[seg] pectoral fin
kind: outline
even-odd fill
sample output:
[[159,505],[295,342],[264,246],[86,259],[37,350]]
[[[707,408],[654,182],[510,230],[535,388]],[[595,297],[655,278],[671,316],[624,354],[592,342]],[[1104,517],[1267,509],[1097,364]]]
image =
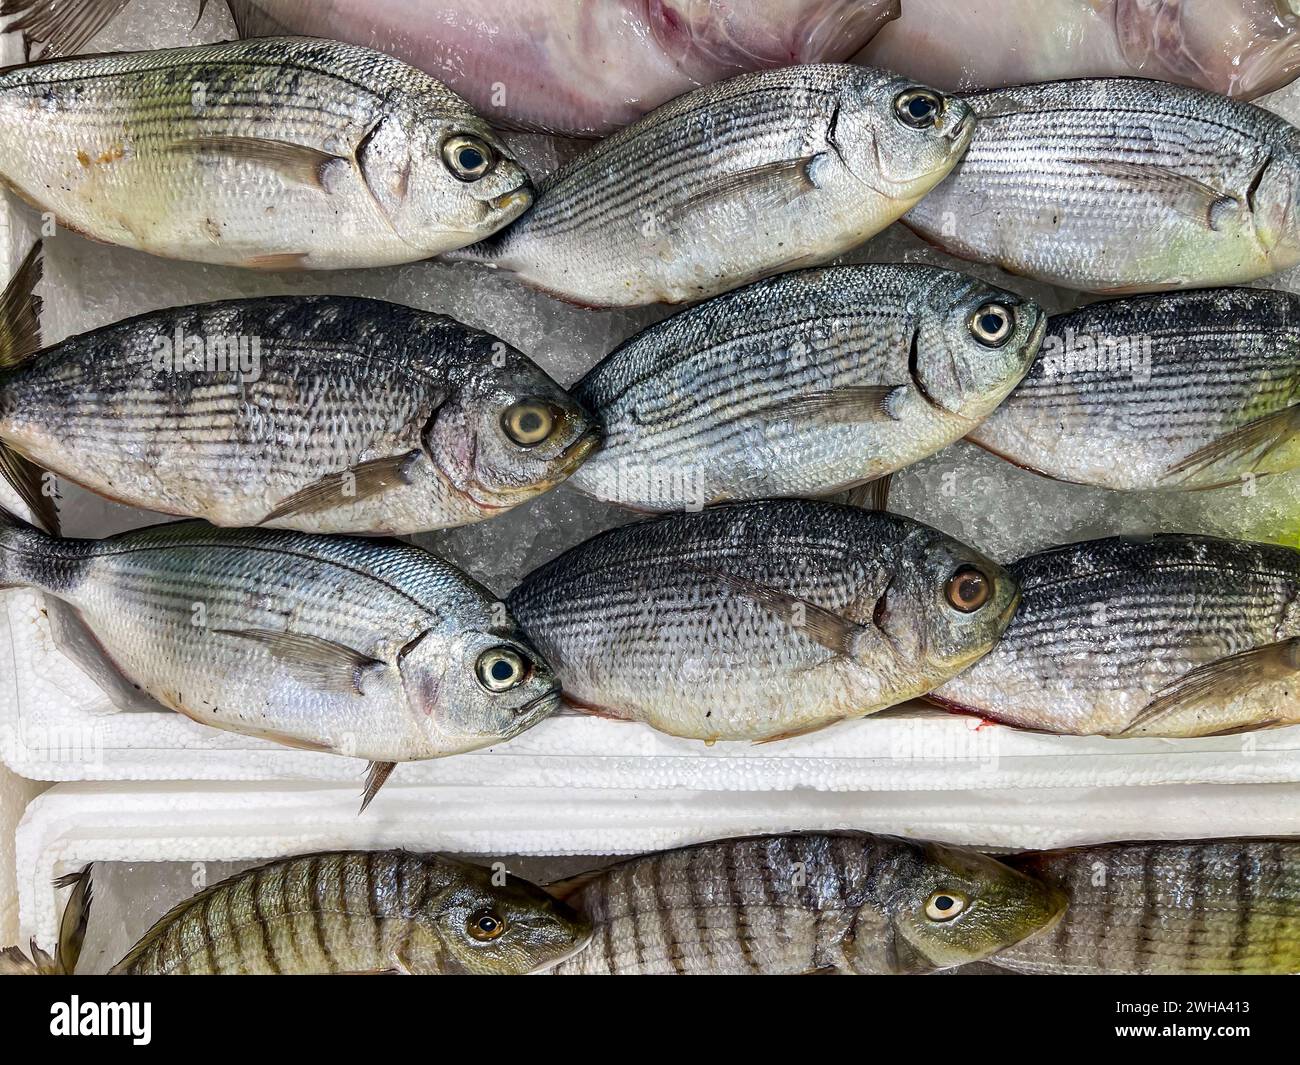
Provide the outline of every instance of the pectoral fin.
[[768,610],[791,627],[838,655],[853,657],[867,629],[858,623],[794,595],[741,577],[712,571],[700,570],[700,574],[720,583],[739,596],[749,599]]
[[308,146],[282,141],[252,137],[224,136],[207,136],[174,141],[167,148],[175,154],[214,157],[253,163],[274,171],[289,183],[326,190],[326,176],[331,166],[338,164],[350,166],[352,160]]
[[215,633],[258,643],[264,646],[276,660],[302,679],[324,691],[364,695],[364,678],[369,671],[384,667],[385,663],[346,646],[322,638],[298,633],[253,629],[213,629]]
[[396,762],[380,761],[372,761],[368,764],[366,782],[358,815],[363,814],[380,789],[388,779],[396,766]]
[[1237,212],[1242,205],[1238,199],[1225,191],[1211,186],[1191,177],[1154,164],[1116,160],[1093,162],[1090,168],[1100,175],[1119,180],[1131,189],[1148,192],[1174,210],[1211,231],[1218,230],[1225,218]]
[[856,506],[867,510],[887,512],[893,474],[889,474],[850,489],[842,495],[842,501],[845,505]]
[[[1208,702],[1225,703],[1278,681],[1300,680],[1300,636],[1279,642],[1258,647],[1217,660],[1192,670],[1160,690],[1118,735],[1130,735],[1140,730],[1149,732],[1151,728],[1194,706]],[[1260,718],[1257,727],[1271,727],[1281,723],[1277,717]],[[1223,732],[1242,730],[1241,724],[1218,731]]]
[[804,420],[827,424],[847,424],[874,421],[889,421],[895,417],[889,408],[889,399],[902,385],[881,385],[877,386],[854,386],[808,393],[802,396],[781,400],[761,410],[761,415],[768,420],[795,421]]
[[337,473],[327,475],[316,482],[287,497],[261,520],[262,525],[290,516],[320,512],[337,506],[355,502],[375,496],[391,487],[414,483],[410,472],[423,453],[416,449],[399,455],[368,461]]
[[1250,421],[1190,454],[1169,468],[1165,479],[1189,478],[1220,463],[1232,461],[1243,463],[1249,460],[1251,471],[1256,470],[1269,455],[1295,437],[1300,430],[1300,403]]
[[818,156],[779,161],[720,176],[689,196],[686,201],[670,212],[675,217],[690,211],[733,199],[748,211],[759,214],[786,206],[817,188],[811,176],[811,168]]

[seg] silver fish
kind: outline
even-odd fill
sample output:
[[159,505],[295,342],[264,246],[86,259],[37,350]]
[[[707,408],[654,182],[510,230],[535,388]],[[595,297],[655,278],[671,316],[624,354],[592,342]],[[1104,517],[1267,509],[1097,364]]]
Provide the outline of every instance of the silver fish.
[[520,215],[533,200],[528,176],[482,118],[446,87],[416,69],[369,49],[310,38],[272,38],[37,63],[0,72],[0,181],[62,226],[98,240],[173,258],[267,269],[365,267],[411,262],[482,239]]
[[887,836],[844,832],[761,836],[705,843],[638,858],[548,889],[592,919],[594,934],[589,948],[554,969],[562,975],[745,975],[930,973],[980,959],[1052,926],[1065,906],[1061,893],[972,850]]
[[42,508],[41,469],[133,506],[235,526],[263,525],[320,532],[411,532],[477,522],[526,501],[561,481],[600,442],[598,425],[549,377],[514,347],[444,316],[373,300],[330,296],[290,296],[235,300],[155,311],[68,339],[39,352],[29,295],[39,273],[36,249],[0,304],[0,467],[34,510]]
[[[510,0],[509,4],[485,4],[478,0],[228,0],[241,37],[304,33],[379,49],[431,74],[457,91],[497,125],[528,128],[576,136],[604,136],[676,95],[744,71],[801,63],[847,60],[899,11],[899,0],[600,0]],[[3,10],[19,13],[7,29],[22,31],[30,45],[45,45],[42,56],[77,54],[130,0],[8,0]]]
[[1185,84],[1245,99],[1269,93],[1292,81],[1300,70],[1300,5],[1291,0],[1000,0],[992,7],[963,0],[906,0],[900,20],[886,25],[855,60],[904,72],[947,90],[967,90],[1081,77],[1138,76]]
[[1300,551],[1285,547],[1184,535],[1164,535],[1147,538],[1113,538],[1071,545],[1034,555],[1008,567],[1024,591],[1021,606],[996,647],[970,669],[935,690],[929,698],[942,705],[1019,727],[1075,735],[1190,737],[1227,734],[1300,722]]
[[722,501],[782,496],[821,496],[885,476],[958,440],[993,410],[1025,373],[1037,350],[1046,319],[1037,304],[957,273],[926,266],[881,264],[837,267],[781,275],[688,309],[630,339],[590,371],[573,389],[576,400],[597,414],[605,428],[605,446],[574,475],[571,484],[598,498],[648,510],[684,509]]
[[962,96],[980,118],[968,153],[945,182],[908,214],[904,222],[928,240],[958,256],[996,264],[1016,273],[1074,289],[1119,293],[1240,283],[1256,279],[1300,263],[1300,235],[1293,207],[1300,193],[1300,131],[1275,113],[1201,90],[1137,79],[1093,79],[1033,85]]
[[1235,484],[1300,465],[1300,295],[1261,289],[1214,289],[1158,294],[1097,303],[1050,320],[1040,355],[1026,377],[999,409],[969,434],[969,440],[1016,464],[1061,480],[1120,489],[1199,489]]
[[809,65],[743,75],[677,98],[573,160],[542,183],[534,209],[495,238],[450,256],[513,272],[532,285],[574,302],[601,307],[698,300],[793,267],[818,264],[850,249],[896,220],[948,173],[972,137],[973,119],[967,105],[892,74],[844,65]]
[[547,664],[520,634],[508,611],[483,587],[431,553],[398,541],[320,536],[286,531],[216,529],[195,521],[129,531],[103,540],[59,539],[2,514],[0,521],[0,587],[24,586],[43,591],[77,610],[103,651],[121,673],[160,704],[206,725],[306,749],[369,759],[374,765],[367,801],[395,763],[461,753],[510,739],[549,715],[558,706],[559,688]]
[[562,680],[570,703],[597,714],[641,721],[670,734],[701,739],[774,739],[818,729],[846,718],[859,717],[925,693],[975,661],[993,646],[1018,603],[1018,586],[1001,568],[968,547],[908,518],[825,502],[778,500],[734,504],[623,526],[582,543],[526,577],[508,598],[511,611]]

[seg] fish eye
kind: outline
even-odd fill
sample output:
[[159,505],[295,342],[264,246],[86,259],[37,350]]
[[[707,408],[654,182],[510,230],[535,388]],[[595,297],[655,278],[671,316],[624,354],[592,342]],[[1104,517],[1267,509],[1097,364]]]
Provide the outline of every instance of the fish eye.
[[974,613],[987,603],[992,593],[992,582],[983,572],[972,566],[962,566],[953,573],[945,587],[945,596],[949,604],[957,610],[964,613]]
[[930,895],[925,904],[925,913],[930,920],[938,922],[946,922],[956,917],[967,908],[969,901],[965,895],[956,891],[940,890]]
[[478,138],[462,135],[450,137],[445,143],[442,150],[443,160],[453,175],[461,181],[469,182],[482,178],[495,166],[495,156],[491,147]]
[[935,125],[943,109],[943,100],[936,92],[922,88],[913,88],[900,93],[894,101],[896,116],[907,126],[917,129],[928,129]]
[[502,414],[502,427],[509,438],[521,447],[535,446],[550,436],[555,426],[556,417],[548,405],[533,400],[523,400],[512,405]]
[[490,692],[498,693],[508,691],[523,682],[527,674],[527,666],[523,658],[513,649],[508,647],[496,647],[483,652],[476,664],[476,674],[481,686]]
[[975,311],[970,320],[970,329],[972,334],[982,345],[993,347],[1004,345],[1011,335],[1015,322],[1014,312],[1002,303],[990,302],[981,306]]
[[506,921],[492,910],[484,909],[473,913],[467,920],[467,932],[472,938],[481,942],[486,942],[494,940],[500,937],[506,929]]

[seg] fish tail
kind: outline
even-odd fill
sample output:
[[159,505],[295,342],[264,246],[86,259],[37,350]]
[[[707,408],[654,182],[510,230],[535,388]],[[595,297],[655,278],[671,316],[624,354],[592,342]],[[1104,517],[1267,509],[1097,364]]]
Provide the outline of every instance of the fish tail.
[[43,587],[38,568],[42,549],[48,545],[52,537],[0,507],[0,589],[19,587]]
[[14,368],[23,362],[41,347],[40,318],[42,302],[34,292],[43,277],[43,254],[42,243],[38,241],[32,247],[0,296],[0,370]]
[[84,941],[91,903],[91,865],[87,864],[81,871],[58,878],[53,882],[56,888],[73,887],[72,892],[67,900],[60,925],[59,939],[53,956],[41,948],[33,937],[29,942],[28,954],[16,946],[0,948],[0,975],[73,975]]

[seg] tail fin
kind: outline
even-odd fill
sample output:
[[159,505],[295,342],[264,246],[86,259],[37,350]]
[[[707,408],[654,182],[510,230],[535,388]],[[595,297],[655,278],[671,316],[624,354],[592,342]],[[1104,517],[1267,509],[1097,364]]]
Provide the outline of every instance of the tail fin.
[[55,879],[55,888],[72,886],[73,890],[66,903],[60,925],[59,940],[53,957],[39,946],[33,938],[29,943],[29,953],[25,955],[18,946],[0,948],[0,975],[69,975],[74,974],[84,941],[92,899],[91,878],[92,865],[87,865],[79,872]]
[[[0,372],[19,366],[41,347],[40,332],[41,298],[34,293],[43,276],[42,244],[36,242],[0,296]],[[51,533],[58,533],[58,518],[53,493],[47,490],[45,471],[0,441],[0,476],[10,484],[37,522]]]
[[4,0],[0,7],[0,16],[17,15],[15,19],[4,28],[5,32],[22,32],[27,55],[41,47],[41,59],[75,56],[111,21],[127,6],[130,0]]
[[48,537],[46,533],[22,520],[0,507],[0,589],[16,587],[33,586],[39,583],[31,577],[33,554]]

